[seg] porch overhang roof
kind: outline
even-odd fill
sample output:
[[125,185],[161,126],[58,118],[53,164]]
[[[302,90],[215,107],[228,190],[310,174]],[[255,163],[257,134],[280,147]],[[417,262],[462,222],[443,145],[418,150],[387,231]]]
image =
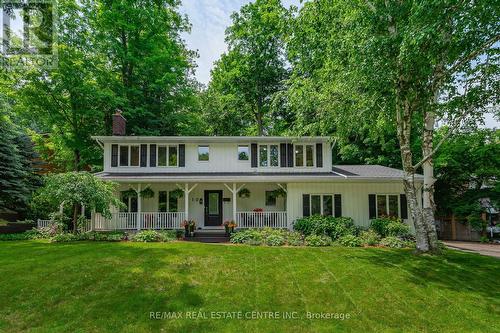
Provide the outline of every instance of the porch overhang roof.
[[122,182],[197,182],[201,183],[206,182],[293,182],[355,182],[359,181],[366,182],[393,181],[402,182],[402,177],[367,177],[356,175],[346,175],[335,172],[236,172],[168,172],[100,172],[95,174],[100,179]]

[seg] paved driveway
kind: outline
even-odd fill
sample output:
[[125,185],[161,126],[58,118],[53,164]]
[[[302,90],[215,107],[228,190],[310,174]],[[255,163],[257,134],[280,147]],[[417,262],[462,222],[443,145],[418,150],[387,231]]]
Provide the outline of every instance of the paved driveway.
[[484,255],[500,258],[500,244],[485,244],[477,242],[473,242],[451,241],[443,241],[449,248],[452,248],[471,252],[475,252]]

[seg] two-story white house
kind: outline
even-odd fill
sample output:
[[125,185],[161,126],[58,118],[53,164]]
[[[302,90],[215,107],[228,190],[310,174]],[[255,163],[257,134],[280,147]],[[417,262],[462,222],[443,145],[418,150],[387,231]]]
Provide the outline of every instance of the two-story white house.
[[254,137],[222,136],[125,136],[125,120],[118,112],[113,118],[113,136],[98,136],[94,137],[104,150],[104,168],[97,176],[120,184],[119,193],[127,208],[120,212],[114,212],[111,220],[107,220],[98,214],[93,214],[94,229],[121,229],[125,230],[179,228],[182,221],[188,219],[196,220],[197,228],[208,229],[222,228],[223,220],[234,220],[239,228],[258,228],[262,227],[291,228],[295,220],[301,217],[316,214],[352,217],[357,225],[368,226],[370,219],[384,215],[398,216],[409,222],[407,203],[403,188],[402,171],[377,165],[332,165],[331,146],[327,137],[287,137],[265,136]]

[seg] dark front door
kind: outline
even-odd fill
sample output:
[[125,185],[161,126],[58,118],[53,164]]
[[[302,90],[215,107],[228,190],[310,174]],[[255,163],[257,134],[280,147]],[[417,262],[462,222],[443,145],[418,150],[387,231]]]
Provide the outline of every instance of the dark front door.
[[218,226],[222,225],[222,190],[205,190],[204,194],[205,216],[205,226]]

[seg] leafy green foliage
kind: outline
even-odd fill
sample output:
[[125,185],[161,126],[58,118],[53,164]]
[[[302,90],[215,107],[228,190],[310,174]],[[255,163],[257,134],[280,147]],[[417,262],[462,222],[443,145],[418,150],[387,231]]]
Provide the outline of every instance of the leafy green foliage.
[[389,236],[393,236],[402,238],[410,236],[410,231],[409,226],[403,223],[401,219],[397,218],[387,217],[382,217],[372,220],[370,228],[372,228],[379,236],[384,237]]
[[360,238],[354,235],[350,234],[346,235],[345,235],[338,238],[337,241],[340,245],[348,247],[358,247],[362,245],[362,242]]
[[380,241],[380,245],[391,248],[404,248],[408,246],[408,244],[401,239],[397,237],[393,236],[389,236],[384,238]]
[[271,122],[269,118],[271,112],[273,96],[283,87],[283,81],[287,76],[284,37],[288,22],[288,14],[279,0],[258,0],[243,6],[240,11],[232,15],[232,24],[226,31],[226,39],[229,51],[217,61],[211,73],[212,79],[209,85],[207,92],[211,110],[207,108],[207,114],[208,118],[220,117],[240,125],[239,128],[218,128],[220,122],[212,123],[216,128],[210,131],[216,134],[256,134],[261,135],[271,131],[279,117],[275,117]]
[[306,237],[305,238],[305,243],[307,246],[318,247],[329,246],[332,244],[332,240],[329,236],[323,235],[318,235],[312,234]]
[[230,242],[235,243],[253,245],[282,246],[282,245],[299,246],[303,245],[303,238],[301,234],[297,232],[292,232],[282,229],[262,228],[264,229],[250,229],[240,230],[230,235]]
[[[434,160],[436,177],[436,202],[438,213],[445,215],[453,214],[460,218],[464,218],[471,215],[479,216],[483,210],[479,204],[479,198],[489,198],[494,206],[500,207],[500,183],[498,179],[500,172],[500,130],[480,129],[482,130],[469,131],[456,135],[442,145]],[[437,134],[442,135],[442,130]]]
[[365,230],[360,233],[359,238],[362,246],[372,246],[377,245],[380,241],[381,237],[379,235],[375,230],[371,229],[367,230]]
[[150,230],[144,230],[137,233],[131,237],[131,240],[135,242],[168,242],[177,239],[177,235],[175,230],[164,230],[160,231]]
[[307,236],[312,234],[317,235],[326,235],[330,237],[334,240],[344,235],[348,235],[349,234],[354,235],[358,232],[351,217],[340,217],[324,216],[315,215],[296,220],[294,226],[294,230],[298,231]]

